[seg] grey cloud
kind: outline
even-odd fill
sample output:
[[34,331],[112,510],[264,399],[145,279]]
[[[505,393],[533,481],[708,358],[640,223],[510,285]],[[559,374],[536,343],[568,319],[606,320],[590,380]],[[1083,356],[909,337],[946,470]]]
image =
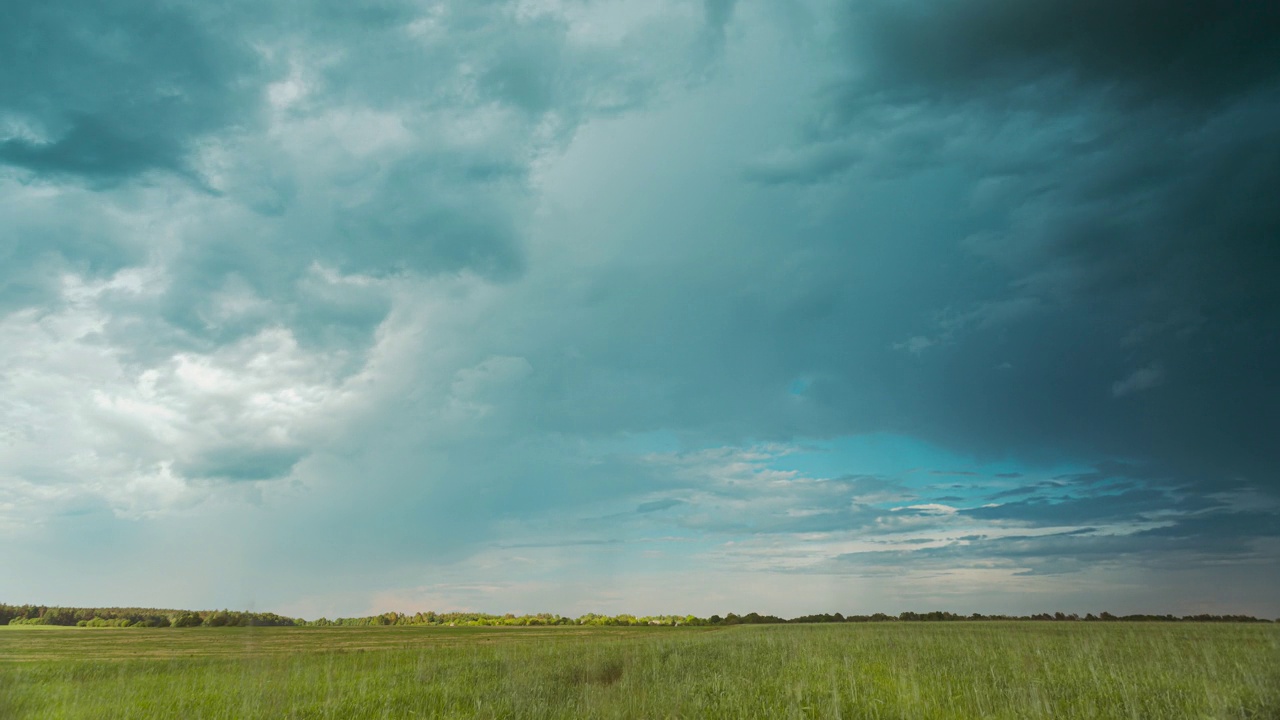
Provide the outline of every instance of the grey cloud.
[[[177,472],[224,479],[225,492],[282,492],[260,539],[315,570],[368,568],[369,548],[382,548],[379,568],[461,557],[531,516],[559,524],[598,502],[634,522],[724,533],[884,532],[940,528],[925,512],[885,514],[873,502],[931,503],[888,478],[848,477],[815,486],[749,483],[713,490],[663,468],[592,452],[595,442],[659,430],[689,448],[887,432],[921,439],[981,463],[1098,469],[1005,497],[1022,500],[950,516],[957,522],[1040,527],[1166,519],[1184,534],[1139,536],[1143,553],[1204,544],[1229,521],[1190,521],[1219,506],[1208,491],[1236,485],[1274,490],[1280,403],[1269,360],[1280,353],[1278,216],[1267,189],[1280,184],[1270,41],[1190,78],[1203,87],[1171,87],[1156,66],[1186,67],[1251,11],[1264,29],[1270,12],[1204,5],[1204,38],[1176,8],[1150,47],[1121,48],[1100,4],[1025,7],[989,2],[870,7],[836,34],[851,49],[859,32],[884,32],[830,69],[815,44],[756,41],[758,8],[709,0],[690,28],[654,22],[608,47],[576,43],[562,18],[522,19],[505,4],[444,4],[439,16],[414,3],[328,4],[305,11],[171,8],[176,36],[208,70],[175,74],[185,106],[154,99],[166,77],[108,60],[93,78],[102,88],[134,88],[159,123],[154,144],[123,152],[147,126],[101,92],[61,88],[72,108],[28,88],[3,107],[39,132],[2,139],[15,195],[0,225],[0,289],[14,306],[53,298],[63,272],[103,279],[123,267],[160,263],[167,290],[100,305],[110,317],[81,340],[120,360],[125,380],[181,351],[197,359],[277,327],[323,367],[296,391],[331,396],[334,422],[275,448],[232,430],[253,408],[189,442]],[[1040,553],[1037,568],[1103,554],[1106,541],[1069,536],[1056,549],[975,544],[967,553]],[[1109,390],[1159,357],[1168,382],[1116,399]],[[698,65],[722,42],[739,68],[715,77]],[[1267,513],[1259,512],[1248,537],[1222,542],[1222,553],[1247,553]],[[244,376],[256,357],[250,347],[214,370]],[[96,160],[71,140],[91,130],[105,141]],[[1130,16],[1135,3],[1114,10],[1117,27],[1147,38]],[[492,359],[512,371],[505,385],[483,386]],[[853,81],[811,96],[809,86],[842,72]],[[151,169],[200,174],[204,192]],[[301,422],[290,415],[257,429],[294,431]],[[1097,29],[1103,52],[1090,58],[1082,38]],[[251,481],[289,475],[308,481],[292,495],[292,484]],[[173,47],[126,42],[158,60]],[[1038,14],[1067,20],[1058,37]],[[181,420],[200,414],[176,396]],[[261,55],[242,39],[269,40]],[[624,114],[656,97],[652,112]],[[282,376],[298,375],[285,352]],[[58,201],[35,198],[49,184]]]
[[1060,486],[1067,485],[1093,486],[1120,478],[1131,478],[1150,483],[1167,485],[1176,474],[1171,469],[1148,461],[1144,462],[1121,461],[1109,459],[1093,463],[1093,469],[1083,472],[1060,474],[1046,481]]
[[561,23],[544,20],[531,27],[526,27],[511,41],[496,44],[492,47],[494,54],[482,76],[482,82],[497,96],[531,113],[543,113],[553,109],[562,109],[574,106],[573,100],[578,91],[571,69],[565,67],[564,28]]
[[1125,534],[1109,533],[1087,526],[1064,532],[1041,535],[992,536],[978,535],[954,538],[939,546],[919,549],[865,552],[842,555],[822,568],[912,567],[916,568],[988,566],[994,561],[1025,569],[1024,574],[1059,574],[1081,572],[1102,564],[1130,564],[1177,569],[1214,565],[1227,558],[1236,562],[1267,561],[1267,555],[1257,546],[1257,541],[1278,536],[1277,516],[1273,513],[1220,511],[1200,513],[1175,519],[1167,526]]
[[358,286],[317,280],[312,273],[298,281],[296,301],[289,309],[288,321],[300,343],[307,346],[356,348],[367,346],[369,335],[391,310],[392,302],[386,288],[377,286]]
[[[306,302],[294,290],[317,259],[344,272],[445,274],[468,271],[508,281],[523,271],[523,231],[530,209],[529,165],[539,153],[562,145],[588,116],[636,106],[664,81],[660,64],[627,62],[624,55],[641,53],[624,38],[622,54],[569,41],[566,21],[548,14],[526,19],[503,3],[448,3],[432,9],[397,1],[357,8],[330,2],[301,13],[272,6],[120,3],[108,6],[62,2],[16,9],[0,34],[0,161],[23,168],[22,180],[56,184],[76,177],[103,191],[152,170],[171,170],[211,194],[205,207],[185,211],[218,218],[216,228],[184,227],[174,264],[181,275],[165,305],[178,333],[196,342],[220,342],[290,318],[286,312],[211,328],[200,318],[213,293],[232,275],[245,279],[267,303],[301,308]],[[339,142],[377,143],[387,128],[351,126],[348,137],[297,137],[335,124],[366,111],[399,122],[407,143],[379,157],[351,157],[321,168],[316,155],[342,156]],[[117,237],[91,251],[68,244],[77,233],[58,232],[50,261],[51,275],[123,244]],[[49,278],[23,279],[23,272],[0,289],[18,303],[47,297]],[[268,107],[286,79],[297,97],[285,107]],[[240,204],[265,217],[235,218],[226,204]],[[110,258],[114,269],[139,261],[135,256]],[[100,202],[139,202],[116,192]],[[490,136],[456,140],[483,126]],[[299,154],[295,146],[311,142],[316,151]],[[495,128],[475,119],[497,117]]]
[[672,498],[657,500],[642,503],[636,507],[635,513],[650,513],[677,507],[684,504],[684,501]]
[[830,508],[799,507],[794,509],[807,509],[814,512],[793,514],[787,512],[792,506],[762,503],[756,507],[738,508],[732,506],[698,505],[704,512],[691,514],[680,519],[678,524],[683,528],[727,534],[770,535],[786,535],[800,533],[824,533],[873,529],[882,534],[919,530],[919,527],[898,527],[891,523],[876,525],[883,512],[879,509],[864,505]]
[[963,510],[964,514],[975,518],[991,520],[1012,520],[1037,526],[1096,524],[1106,522],[1132,522],[1147,519],[1154,513],[1186,513],[1221,506],[1220,502],[1205,497],[1177,497],[1157,489],[1141,488],[1112,493],[1099,493],[1081,497],[1063,496],[1056,498],[1041,497]]
[[988,500],[995,500],[1024,495],[1028,495],[1039,491],[1044,486],[1038,483],[1029,486],[1014,488],[995,493],[988,496]]
[[195,4],[54,2],[10,5],[0,35],[0,110],[28,128],[28,133],[0,141],[0,161],[42,175],[83,177],[96,182],[113,181],[153,169],[183,171],[192,143],[209,132],[250,120],[256,113],[259,57],[226,28],[224,13]]
[[722,34],[726,25],[731,19],[737,0],[704,0],[705,21],[709,31],[718,34]]
[[1179,519],[1170,525],[1142,531],[1137,533],[1139,537],[1201,553],[1225,556],[1250,553],[1253,540],[1261,538],[1271,538],[1280,537],[1280,513],[1261,510],[1245,510],[1228,512],[1206,512]]
[[125,134],[119,129],[111,127],[98,118],[89,116],[77,117],[67,117],[68,127],[59,139],[45,142],[11,139],[0,142],[0,162],[25,168],[40,174],[68,174],[109,179],[136,174],[154,168],[175,169],[183,153],[182,148],[171,139]]
[[95,193],[79,188],[54,195],[39,192],[36,188],[25,187],[8,190],[0,204],[5,220],[0,226],[0,309],[56,305],[60,300],[57,286],[61,275],[70,270],[91,279],[103,279],[126,267],[144,263],[148,254],[145,240],[131,235],[130,219],[94,202]]
[[623,542],[619,540],[609,539],[588,539],[584,540],[540,543],[523,543],[505,544],[498,546],[504,549],[513,548],[547,548],[580,547],[600,546],[617,545]]
[[[444,4],[432,9],[413,2],[389,2],[374,17],[347,19],[346,9],[308,19],[308,34],[317,46],[341,49],[341,57],[319,69],[328,90],[336,99],[383,108],[414,106],[438,110],[474,103],[477,90],[482,100],[492,100],[535,117],[553,114],[563,134],[570,134],[588,114],[613,112],[642,104],[656,88],[669,80],[656,72],[662,64],[631,36],[621,38],[619,47],[593,48],[569,42],[567,21],[551,14],[532,16],[513,11],[511,4],[497,2]],[[687,48],[678,45],[687,39],[665,27],[675,55],[684,55]],[[368,33],[354,37],[349,30],[354,25],[368,28]]]
[[856,10],[855,52],[860,52],[883,87],[966,99],[1057,78],[1098,87],[1127,101],[1173,100],[1180,103],[1211,104],[1273,84],[1280,54],[1280,10],[1268,3],[1197,0],[1173,5],[1155,0],[1127,0],[1123,2],[1054,0],[1030,4],[1007,0],[967,0],[943,3],[921,2],[860,4]]
[[[660,62],[630,62],[628,56],[675,57],[695,35],[668,34],[678,52],[656,54],[630,36],[616,49],[571,42],[565,21],[549,16],[523,20],[505,4],[448,3],[429,11],[412,2],[389,2],[359,9],[333,3],[298,14],[273,7],[176,5],[154,10],[143,5],[29,7],[1,32],[29,32],[48,41],[37,46],[11,37],[0,95],[0,134],[11,115],[41,136],[0,136],[0,158],[23,165],[22,181],[59,185],[59,198],[15,205],[25,218],[0,232],[0,285],[0,305],[12,307],[56,300],[58,276],[67,271],[99,277],[164,256],[173,280],[160,298],[126,324],[113,319],[103,331],[140,362],[177,351],[206,351],[279,325],[308,345],[349,352],[356,366],[391,307],[384,287],[316,282],[313,266],[380,279],[473,273],[492,281],[511,282],[525,271],[526,234],[536,194],[530,176],[533,160],[564,145],[587,118],[637,106],[669,78]],[[169,198],[121,183],[152,170],[173,170],[204,190],[174,206]],[[120,209],[169,219],[144,231],[116,221]],[[284,107],[266,107],[279,89],[270,85],[288,80],[297,96]],[[223,312],[229,288],[254,301],[233,313]],[[65,186],[77,177],[102,193],[84,198]],[[168,247],[157,253],[157,237],[169,234]],[[172,178],[149,178],[145,183],[172,184]]]
[[[343,269],[364,272],[411,268],[431,275],[468,269],[488,276],[509,277],[520,270],[523,260],[509,197],[521,195],[520,183],[525,169],[508,158],[496,164],[466,165],[457,168],[464,177],[451,176],[448,159],[428,156],[396,164],[377,181],[370,201],[343,208],[336,217],[338,236],[330,246],[338,252],[336,260],[343,261]],[[473,203],[481,197],[494,206],[495,214],[477,213]],[[355,245],[359,252],[348,252],[346,248]],[[327,248],[315,248],[323,256]]]
[[255,448],[239,445],[209,450],[188,462],[180,462],[175,468],[185,476],[198,479],[216,479],[236,481],[270,480],[286,476],[305,455],[307,451],[296,448]]
[[[1172,7],[1152,2],[1023,3],[973,0],[950,3],[870,4],[851,11],[845,33],[850,81],[833,90],[800,133],[800,148],[918,136],[917,151],[866,156],[849,170],[854,177],[905,172],[922,188],[965,166],[971,208],[953,221],[972,260],[956,262],[930,322],[902,331],[886,344],[929,346],[909,369],[876,368],[879,382],[900,382],[886,416],[909,417],[917,433],[982,456],[1001,457],[1012,450],[1026,459],[1131,457],[1152,463],[1187,482],[1226,485],[1240,482],[1277,489],[1274,467],[1280,460],[1267,436],[1280,426],[1280,399],[1267,360],[1279,352],[1280,213],[1266,195],[1280,183],[1280,40],[1280,12],[1268,5],[1205,1]],[[834,394],[841,383],[814,382],[813,389],[879,413],[864,399]]]
[[811,184],[824,182],[837,177],[862,158],[861,154],[846,146],[819,143],[801,148],[776,151],[771,155],[753,161],[744,168],[743,175],[748,180],[766,185]]

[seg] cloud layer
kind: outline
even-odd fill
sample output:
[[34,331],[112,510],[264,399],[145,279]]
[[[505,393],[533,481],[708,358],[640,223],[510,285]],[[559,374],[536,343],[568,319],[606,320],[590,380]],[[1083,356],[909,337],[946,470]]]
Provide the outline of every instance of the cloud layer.
[[394,609],[841,612],[940,607],[963,611],[1276,612],[1280,486],[1274,358],[1280,350],[1280,216],[1267,191],[1280,185],[1280,13],[1258,4],[956,1],[939,3],[571,2],[424,3],[396,0],[368,5],[51,4],[23,9],[0,30],[0,518],[2,595],[17,601],[259,607],[314,615]]

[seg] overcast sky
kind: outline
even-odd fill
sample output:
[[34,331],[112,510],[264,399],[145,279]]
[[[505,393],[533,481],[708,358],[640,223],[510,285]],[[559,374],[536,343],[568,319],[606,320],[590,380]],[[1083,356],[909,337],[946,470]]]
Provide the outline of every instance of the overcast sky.
[[1042,612],[1280,613],[1280,3],[1230,0],[861,0],[621,0],[221,2],[9,2],[0,43],[0,602],[259,609],[309,617],[427,609],[578,613]]

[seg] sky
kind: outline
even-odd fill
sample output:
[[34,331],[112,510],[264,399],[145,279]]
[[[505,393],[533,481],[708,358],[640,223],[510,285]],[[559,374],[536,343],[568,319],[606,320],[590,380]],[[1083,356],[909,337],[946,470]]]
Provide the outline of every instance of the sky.
[[417,0],[244,2],[7,2],[0,53],[0,602],[252,609],[312,618],[400,610],[585,613],[1049,612],[1280,613],[1280,4],[1229,0],[652,0]]

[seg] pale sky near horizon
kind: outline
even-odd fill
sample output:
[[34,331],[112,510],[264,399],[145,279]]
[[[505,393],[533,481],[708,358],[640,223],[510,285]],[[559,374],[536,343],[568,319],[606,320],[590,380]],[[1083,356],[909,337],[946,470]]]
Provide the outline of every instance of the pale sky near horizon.
[[1280,4],[1264,2],[1121,0],[791,0],[242,2],[7,2],[0,30],[0,602],[258,609],[311,618],[399,610],[606,613],[1136,612],[1280,614]]

